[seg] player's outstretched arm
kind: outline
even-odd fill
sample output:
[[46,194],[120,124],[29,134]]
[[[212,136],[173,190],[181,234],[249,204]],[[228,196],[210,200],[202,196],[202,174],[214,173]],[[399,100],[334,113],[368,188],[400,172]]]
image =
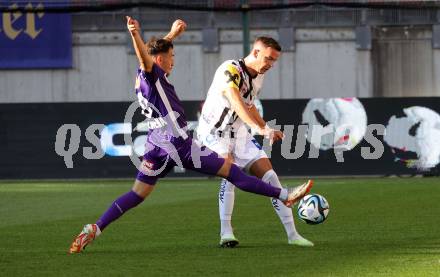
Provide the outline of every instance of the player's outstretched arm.
[[170,32],[163,38],[171,41],[172,41],[183,33],[186,29],[187,25],[183,20],[179,19],[178,19],[176,20],[175,20],[171,27],[171,28]]
[[260,114],[255,106],[256,105],[252,105],[249,109],[249,111],[250,113],[259,124],[261,126],[265,126],[266,124],[266,123],[263,118],[262,118]]
[[141,32],[139,22],[129,16],[126,16],[127,22],[127,28],[131,35],[133,43],[137,58],[138,58],[141,69],[147,72],[151,72],[153,64],[153,60],[151,56],[149,55],[144,42],[141,36]]
[[[258,122],[259,126],[266,126],[266,123],[264,119],[262,118],[255,105],[252,105],[249,109],[250,114],[254,117],[254,119]],[[270,142],[271,144],[276,141],[280,140],[284,138],[284,135],[282,131],[270,129],[271,130],[269,136]]]
[[232,110],[234,110],[242,121],[248,125],[248,126],[257,130],[264,128],[265,124],[260,123],[252,116],[250,112],[241,98],[240,93],[237,88],[229,87],[224,90],[224,94],[226,98],[227,98],[231,105]]
[[272,129],[265,124],[264,120],[260,117],[261,121],[257,120],[251,113],[249,109],[247,108],[240,95],[238,89],[231,87],[229,87],[224,90],[224,94],[231,104],[231,108],[235,111],[241,120],[250,127],[256,130],[261,135],[266,137],[270,139],[271,143],[279,139],[283,138],[282,132]]

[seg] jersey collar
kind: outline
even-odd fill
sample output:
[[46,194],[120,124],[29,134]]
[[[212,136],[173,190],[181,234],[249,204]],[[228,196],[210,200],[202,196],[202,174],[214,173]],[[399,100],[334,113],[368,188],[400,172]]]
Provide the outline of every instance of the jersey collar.
[[252,77],[252,76],[248,70],[245,64],[244,59],[244,58],[240,59],[238,61],[240,65],[249,77],[250,79],[254,79],[258,76],[258,72],[256,76],[255,74],[255,77]]

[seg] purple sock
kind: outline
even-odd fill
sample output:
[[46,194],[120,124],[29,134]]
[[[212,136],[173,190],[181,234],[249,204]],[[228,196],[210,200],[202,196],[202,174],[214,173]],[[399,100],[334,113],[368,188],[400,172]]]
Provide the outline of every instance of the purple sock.
[[232,183],[241,190],[271,197],[275,198],[279,198],[281,189],[270,185],[255,177],[247,175],[237,166],[234,164],[232,164],[230,170],[229,175],[226,179]]
[[96,223],[99,227],[102,232],[105,229],[107,225],[119,218],[120,216],[130,209],[136,206],[141,203],[144,199],[132,191],[131,191],[117,198],[108,209],[101,217]]

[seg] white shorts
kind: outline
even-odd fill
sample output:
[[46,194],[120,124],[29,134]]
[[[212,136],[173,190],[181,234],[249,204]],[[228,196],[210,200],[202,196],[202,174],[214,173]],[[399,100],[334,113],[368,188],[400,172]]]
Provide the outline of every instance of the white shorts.
[[246,132],[245,134],[238,137],[237,138],[221,137],[217,135],[201,133],[197,133],[197,136],[200,142],[208,148],[222,156],[227,154],[231,154],[234,160],[234,163],[242,169],[249,170],[249,167],[256,161],[262,158],[267,158],[266,153],[262,149],[262,147],[255,139],[250,133]]

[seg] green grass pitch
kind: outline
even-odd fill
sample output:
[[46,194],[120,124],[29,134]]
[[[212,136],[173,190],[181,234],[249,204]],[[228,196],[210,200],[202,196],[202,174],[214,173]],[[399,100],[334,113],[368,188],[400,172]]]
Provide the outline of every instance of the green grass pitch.
[[[131,188],[132,180],[102,181],[34,181],[0,182],[0,271],[2,276],[208,276],[216,275],[237,276],[440,276],[440,178],[407,178],[321,179],[317,178],[313,192],[324,195],[331,205],[328,220],[321,225],[309,226],[295,218],[297,228],[303,236],[315,242],[315,247],[307,249],[289,246],[282,226],[272,208],[268,199],[236,190],[236,203],[233,221],[236,235],[240,241],[240,246],[234,249],[223,249],[218,247],[219,231],[217,196],[219,180],[163,180],[157,186],[151,197],[108,227],[102,235],[81,254],[67,255],[69,244],[85,223],[93,223],[107,208],[114,199]],[[291,179],[282,181],[292,184],[299,182]]]

